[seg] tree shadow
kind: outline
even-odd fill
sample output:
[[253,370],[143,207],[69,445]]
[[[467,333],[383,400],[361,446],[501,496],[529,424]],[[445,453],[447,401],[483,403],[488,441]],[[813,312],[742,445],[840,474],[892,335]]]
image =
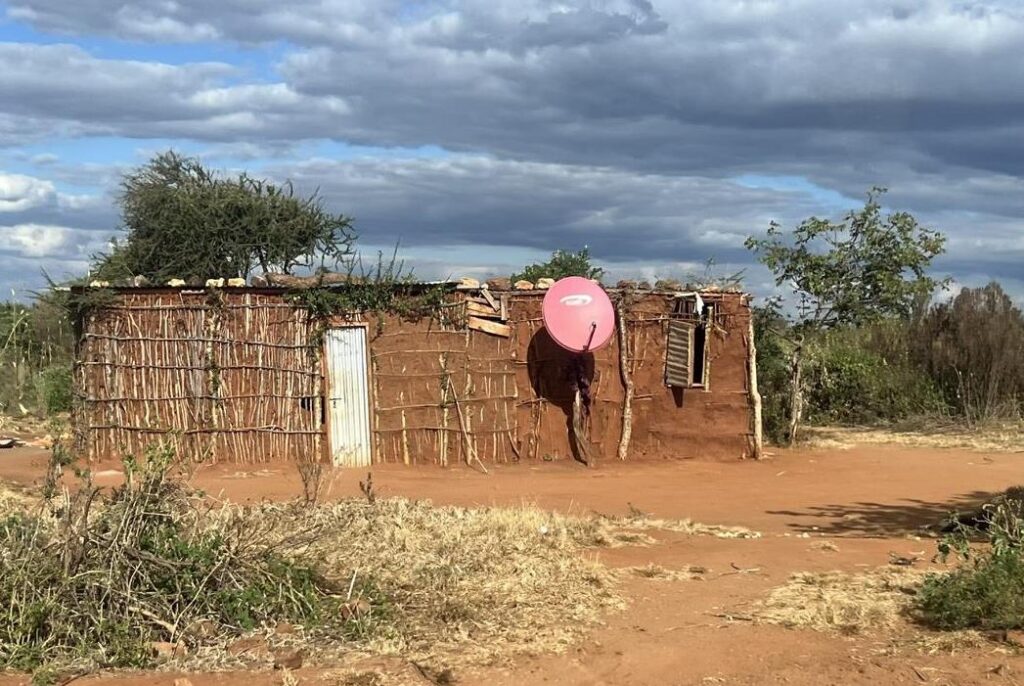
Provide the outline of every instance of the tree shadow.
[[[535,397],[543,399],[559,408],[565,416],[566,430],[570,438],[569,443],[573,459],[585,463],[585,457],[580,455],[575,442],[571,440],[574,393],[574,376],[576,369],[578,355],[563,348],[556,343],[545,329],[541,328],[532,337],[527,350],[527,368],[531,384]],[[595,371],[595,361],[592,353],[582,354],[583,374],[589,383],[593,382]]]
[[[951,514],[973,512],[1003,492],[972,491],[951,498],[945,501],[935,502],[918,499],[907,499],[892,503],[865,502],[847,503],[811,507],[804,510],[767,510],[767,514],[799,518],[803,521],[790,522],[787,526],[797,532],[840,536],[889,537],[910,534],[938,533],[949,520]],[[815,521],[807,522],[808,517]]]

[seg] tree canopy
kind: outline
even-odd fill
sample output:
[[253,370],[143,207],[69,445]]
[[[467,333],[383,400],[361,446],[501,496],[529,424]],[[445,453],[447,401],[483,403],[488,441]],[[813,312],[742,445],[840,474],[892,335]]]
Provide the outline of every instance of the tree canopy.
[[883,217],[879,199],[886,189],[872,188],[863,209],[849,212],[839,223],[813,216],[803,221],[788,235],[773,221],[764,238],[750,237],[745,243],[775,275],[777,285],[789,287],[797,298],[799,322],[804,328],[825,328],[845,324],[858,324],[887,316],[907,316],[917,299],[931,294],[940,283],[926,273],[933,259],[944,251],[945,238],[939,233],[921,226],[912,214],[905,212],[894,212]]
[[[777,286],[788,286],[796,297],[798,318],[789,334],[782,337],[790,343],[789,443],[795,442],[802,417],[803,394],[802,385],[803,351],[805,335],[841,325],[859,325],[889,316],[905,317],[910,314],[915,303],[931,295],[939,283],[926,272],[933,258],[944,251],[945,238],[937,232],[924,227],[908,212],[894,212],[883,217],[879,199],[886,189],[874,188],[868,194],[864,208],[850,212],[839,222],[813,217],[803,221],[788,235],[773,221],[764,237],[749,237],[745,243],[775,275]],[[779,313],[777,300],[767,307],[774,316]]]
[[350,217],[326,211],[318,193],[297,197],[290,182],[279,185],[243,174],[235,178],[225,178],[206,168],[198,159],[185,157],[170,150],[155,157],[146,164],[123,175],[118,201],[121,209],[123,236],[109,252],[96,257],[93,274],[98,278],[111,279],[141,275],[159,283],[170,278],[198,279],[239,276],[245,277],[257,266],[266,271],[290,272],[297,267],[313,268],[317,265],[336,263],[351,254],[355,236]]
[[579,276],[592,279],[600,279],[604,273],[604,269],[593,265],[588,247],[584,246],[581,250],[576,252],[558,249],[553,252],[550,261],[532,264],[523,268],[522,272],[511,275],[512,281],[524,280],[535,282],[541,278],[551,278],[556,280],[570,276]]

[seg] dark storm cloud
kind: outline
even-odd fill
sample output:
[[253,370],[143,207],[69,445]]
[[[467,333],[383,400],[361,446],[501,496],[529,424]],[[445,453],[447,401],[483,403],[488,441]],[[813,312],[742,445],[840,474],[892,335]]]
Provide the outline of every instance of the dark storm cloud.
[[[636,268],[640,265],[698,264],[710,258],[722,264],[749,265],[752,258],[742,245],[746,236],[764,231],[772,220],[790,227],[811,214],[839,217],[843,208],[823,212],[820,200],[807,191],[752,188],[730,181],[672,175],[640,174],[616,169],[519,162],[476,157],[459,157],[442,160],[414,160],[312,161],[269,170],[276,178],[292,178],[300,188],[319,188],[330,205],[355,216],[364,241],[386,246],[399,242],[408,250],[445,245],[482,245],[481,262],[501,260],[492,248],[530,247],[537,250],[588,245],[602,262]],[[950,234],[950,256],[939,262],[944,274],[962,275],[979,265],[999,276],[1019,275],[1024,258],[1024,234],[1013,217],[984,213],[967,213],[939,208],[917,212],[922,223]],[[921,188],[915,197],[925,204],[942,189]],[[861,200],[852,198],[844,207],[855,208]],[[996,194],[996,187],[983,191]]]
[[347,112],[346,105],[334,97],[307,98],[282,83],[225,84],[228,78],[240,75],[236,68],[222,63],[200,63],[177,65],[96,58],[77,46],[1,43],[0,48],[0,141],[13,145],[49,135],[110,135],[140,138],[161,137],[182,137],[215,141],[261,136],[292,138],[324,135],[331,118]]
[[314,161],[270,170],[277,178],[291,178],[300,188],[319,188],[327,203],[355,216],[363,238],[378,245],[399,242],[406,248],[452,244],[535,248],[542,251],[552,246],[590,246],[597,257],[607,262],[658,261],[699,261],[712,256],[724,261],[747,257],[741,243],[753,231],[766,228],[771,218],[790,219],[813,211],[814,201],[803,194],[747,188],[731,182],[692,177],[635,174],[612,169],[497,160],[478,157],[459,157],[441,160],[365,160],[348,162]]

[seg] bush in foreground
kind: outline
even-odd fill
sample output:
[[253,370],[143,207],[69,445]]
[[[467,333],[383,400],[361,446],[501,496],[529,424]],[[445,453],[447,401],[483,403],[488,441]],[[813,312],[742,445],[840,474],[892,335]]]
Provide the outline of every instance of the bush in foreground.
[[[926,579],[918,595],[917,607],[925,623],[938,629],[1024,629],[1024,501],[1019,497],[1020,489],[1016,488],[997,498],[971,517],[956,519],[953,533],[940,543],[940,555],[956,554],[964,561],[960,568],[943,575],[933,575]],[[979,554],[972,545],[972,541],[982,530],[988,538],[989,547]]]
[[1024,561],[1019,554],[1001,554],[981,559],[974,565],[962,568],[945,575],[933,576],[925,581],[919,593],[918,606],[926,622],[935,628],[949,630],[972,628],[989,629],[1024,629]]
[[[318,662],[330,664],[352,652],[400,656],[439,668],[501,661],[517,653],[559,651],[571,645],[606,610],[620,605],[609,571],[584,555],[585,548],[617,544],[621,524],[611,520],[563,516],[531,507],[466,509],[398,499],[361,499],[314,506],[297,502],[242,507],[209,502],[168,477],[173,454],[153,449],[140,465],[126,461],[127,485],[103,498],[86,482],[76,495],[32,511],[17,499],[0,503],[0,583],[0,667],[21,670],[88,670],[97,667],[144,667],[152,665],[151,642],[184,643],[189,656],[175,658],[182,669],[211,669],[265,665],[277,647],[302,648]],[[268,641],[271,652],[237,654],[226,649],[241,637]],[[295,628],[277,635],[278,623],[287,622]]]
[[86,482],[76,494],[39,511],[13,510],[0,521],[0,654],[0,666],[27,671],[45,664],[80,663],[114,667],[145,667],[152,663],[151,643],[190,641],[199,626],[213,636],[237,635],[273,620],[324,623],[337,605],[335,588],[312,568],[285,555],[295,540],[279,540],[272,546],[263,532],[249,530],[240,519],[220,521],[220,526],[211,526],[202,507],[174,482],[167,478],[172,456],[165,449],[150,450],[141,466],[126,461],[126,484],[104,498]]

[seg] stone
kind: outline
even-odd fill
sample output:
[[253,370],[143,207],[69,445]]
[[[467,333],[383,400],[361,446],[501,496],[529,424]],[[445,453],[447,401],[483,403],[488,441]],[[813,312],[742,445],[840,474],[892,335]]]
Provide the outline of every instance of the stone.
[[513,286],[515,290],[534,290],[534,285],[532,282],[525,280],[519,280],[514,283]]
[[135,287],[141,287],[148,286],[150,282],[148,278],[143,275],[135,275],[131,280],[131,285]]
[[471,277],[461,277],[458,281],[457,288],[461,290],[476,290],[480,288],[480,281]]
[[183,287],[187,284],[183,279],[177,278],[173,278],[167,281],[166,285],[170,287]]
[[94,280],[89,283],[89,287],[96,288],[105,288],[110,286],[110,282],[102,280]]
[[225,283],[225,279],[221,278],[215,279],[207,279],[205,282],[205,288],[222,288]]
[[293,670],[301,668],[304,662],[305,655],[304,651],[297,649],[280,649],[273,652],[274,661],[273,665],[274,669],[284,669]]
[[246,287],[246,280],[240,277],[228,278],[225,284],[230,287]]
[[497,290],[501,291],[510,290],[512,285],[510,279],[502,277],[498,277],[487,280],[487,285],[490,290]]
[[535,285],[537,289],[545,290],[549,288],[555,284],[555,280],[550,278],[545,277],[538,280]]

